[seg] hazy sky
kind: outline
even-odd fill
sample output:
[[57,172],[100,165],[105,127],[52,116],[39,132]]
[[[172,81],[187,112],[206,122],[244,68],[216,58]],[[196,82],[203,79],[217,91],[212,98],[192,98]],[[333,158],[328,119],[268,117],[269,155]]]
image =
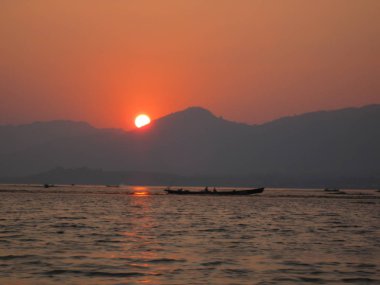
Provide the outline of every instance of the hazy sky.
[[134,0],[56,0],[52,1],[0,0],[0,124],[32,122],[38,120],[64,119],[83,120],[100,127],[131,127],[133,118],[138,112],[146,112],[154,118],[191,106],[202,106],[227,119],[249,123],[260,123],[283,116],[324,109],[332,109],[380,102],[380,0],[208,0]]

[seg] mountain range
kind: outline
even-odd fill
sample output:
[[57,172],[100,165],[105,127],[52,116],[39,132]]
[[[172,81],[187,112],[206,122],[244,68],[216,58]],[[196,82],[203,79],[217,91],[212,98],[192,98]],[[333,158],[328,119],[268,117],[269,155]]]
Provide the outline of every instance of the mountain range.
[[53,168],[57,177],[57,170],[77,169],[77,174],[84,169],[100,169],[106,173],[119,173],[115,182],[121,182],[122,173],[150,173],[150,183],[161,182],[160,178],[165,177],[164,182],[172,181],[190,183],[198,177],[201,182],[223,181],[228,184],[228,178],[236,184],[243,181],[247,184],[256,179],[266,183],[274,182],[278,185],[301,182],[299,186],[322,184],[328,181],[372,186],[380,183],[380,105],[370,105],[359,108],[350,108],[332,111],[321,111],[283,118],[260,125],[249,125],[225,120],[200,107],[191,107],[156,120],[146,127],[130,131],[115,129],[99,129],[83,122],[61,121],[41,122],[17,126],[6,125],[0,126],[0,173],[1,181],[29,181],[24,177],[36,177],[42,173],[51,173]]

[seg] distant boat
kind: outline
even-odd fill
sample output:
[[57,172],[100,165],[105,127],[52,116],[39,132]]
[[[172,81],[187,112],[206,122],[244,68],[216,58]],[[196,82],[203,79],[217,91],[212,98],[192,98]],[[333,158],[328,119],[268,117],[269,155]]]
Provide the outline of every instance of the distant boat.
[[246,195],[259,194],[263,192],[265,188],[258,188],[243,190],[222,191],[215,191],[217,190],[210,191],[206,189],[207,190],[199,191],[194,191],[181,189],[173,190],[167,188],[163,190],[167,192],[167,194],[184,195],[205,195],[226,196],[237,196]]
[[44,184],[43,187],[45,188],[56,187],[54,184]]
[[117,185],[106,185],[106,187],[110,187],[117,188],[121,186]]
[[325,188],[324,191],[329,193],[330,194],[346,194],[346,192],[342,191],[339,189],[335,189]]
[[341,189],[331,188],[325,188],[324,191],[327,192],[339,192],[340,190]]

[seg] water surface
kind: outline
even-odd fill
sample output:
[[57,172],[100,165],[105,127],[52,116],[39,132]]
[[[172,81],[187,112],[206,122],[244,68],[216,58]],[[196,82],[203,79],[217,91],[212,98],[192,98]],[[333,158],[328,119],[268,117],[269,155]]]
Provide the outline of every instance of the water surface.
[[[132,187],[70,186],[45,189],[31,185],[0,185],[0,284],[196,284],[303,284],[307,283],[324,284],[380,284],[380,193],[373,190],[345,190],[345,194],[328,193],[321,190],[269,189],[257,196],[241,197],[220,197],[161,195],[163,187]],[[129,195],[134,192],[147,195]]]

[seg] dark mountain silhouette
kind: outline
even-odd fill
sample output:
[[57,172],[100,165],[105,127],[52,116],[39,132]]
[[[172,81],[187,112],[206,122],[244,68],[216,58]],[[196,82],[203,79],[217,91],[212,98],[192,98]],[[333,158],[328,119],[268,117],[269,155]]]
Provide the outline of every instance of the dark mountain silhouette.
[[241,186],[250,187],[255,186],[278,187],[298,187],[325,188],[326,186],[338,188],[374,188],[379,185],[380,175],[375,176],[371,175],[342,176],[324,175],[320,176],[316,175],[307,175],[297,176],[273,174],[228,175],[200,175],[192,176],[178,175],[159,172],[127,171],[105,171],[101,169],[92,169],[84,167],[72,169],[58,167],[49,171],[37,174],[20,177],[10,177],[0,179],[2,183],[48,184],[86,184],[121,185],[125,184],[130,185],[176,185],[199,186],[211,185],[214,186]]
[[378,164],[380,160],[380,105],[372,105],[359,108],[352,108],[334,111],[317,112],[279,119],[265,124],[252,126],[225,120],[215,116],[207,110],[197,107],[192,107],[156,120],[144,128],[127,132],[116,130],[99,130],[84,123],[66,122],[51,122],[12,127],[13,126],[0,126],[0,177],[27,176],[48,171],[58,166],[71,169],[83,167],[123,172],[171,173],[182,177],[231,177],[245,179],[265,177],[274,181],[299,181],[306,177],[310,178],[306,184],[313,180],[333,179],[340,182],[343,178],[351,181],[367,179],[373,183],[380,176]]
[[0,154],[8,154],[23,150],[28,148],[60,139],[65,138],[84,136],[94,134],[100,132],[116,132],[119,130],[113,129],[105,129],[99,130],[84,122],[78,122],[59,120],[54,121],[44,122],[36,122],[31,124],[15,126],[9,125],[0,125]]
[[86,123],[62,121],[53,121],[51,122],[38,122],[26,125],[14,126],[8,125],[4,126],[0,126],[0,153],[5,154],[14,152],[55,139],[60,138],[74,136],[80,136],[85,135],[91,132],[97,131]]
[[38,174],[15,178],[3,178],[3,182],[9,183],[13,183],[16,181],[19,183],[46,184],[89,184],[118,185],[128,183],[128,185],[157,185],[158,181],[162,185],[171,185],[183,182],[186,177],[171,174],[161,173],[156,173],[133,171],[105,171],[101,169],[92,169],[84,167],[72,169],[66,169],[61,167],[57,167],[49,171]]

